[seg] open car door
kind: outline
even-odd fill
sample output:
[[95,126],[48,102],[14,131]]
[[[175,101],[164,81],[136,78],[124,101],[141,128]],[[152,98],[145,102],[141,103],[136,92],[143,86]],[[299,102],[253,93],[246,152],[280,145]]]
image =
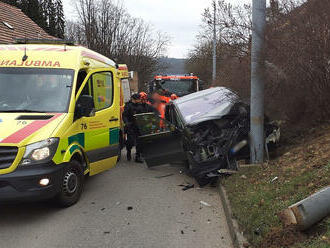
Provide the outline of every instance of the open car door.
[[185,160],[185,153],[183,149],[182,140],[182,132],[173,125],[166,121],[162,119],[154,113],[146,113],[142,114],[135,114],[135,120],[140,132],[140,136],[138,138],[138,143],[139,143],[142,155],[148,167],[153,167],[159,165],[170,163],[174,161],[178,161]]

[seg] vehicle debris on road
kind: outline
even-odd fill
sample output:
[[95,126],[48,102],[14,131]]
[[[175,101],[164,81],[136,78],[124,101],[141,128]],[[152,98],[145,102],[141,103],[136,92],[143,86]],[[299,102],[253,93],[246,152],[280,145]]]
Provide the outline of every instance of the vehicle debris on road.
[[212,206],[208,203],[204,201],[200,201],[201,204],[205,206],[209,207]]
[[169,177],[174,175],[175,174],[172,173],[168,174],[160,176],[159,176],[154,177],[158,179],[162,178]]
[[185,185],[178,185],[183,187],[182,190],[185,191],[189,189],[190,189],[194,188],[194,184],[189,184]]

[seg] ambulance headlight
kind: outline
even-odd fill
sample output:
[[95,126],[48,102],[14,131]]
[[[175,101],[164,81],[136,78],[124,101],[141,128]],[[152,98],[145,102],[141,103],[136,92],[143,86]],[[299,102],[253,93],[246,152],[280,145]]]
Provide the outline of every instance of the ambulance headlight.
[[36,161],[44,160],[45,159],[49,157],[50,155],[50,151],[49,147],[45,147],[43,148],[37,149],[32,152],[31,157]]
[[59,138],[50,138],[46,140],[45,140],[26,146],[25,153],[22,159],[21,164],[22,165],[26,165],[50,161],[53,157],[56,152],[58,146],[59,140]]

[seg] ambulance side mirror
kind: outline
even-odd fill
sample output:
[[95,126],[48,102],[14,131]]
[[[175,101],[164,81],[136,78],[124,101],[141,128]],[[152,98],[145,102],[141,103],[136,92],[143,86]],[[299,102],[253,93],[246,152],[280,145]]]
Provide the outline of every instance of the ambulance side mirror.
[[95,115],[95,109],[93,97],[88,95],[81,95],[78,99],[76,103],[75,113],[76,117],[76,119],[78,119],[82,117],[90,117]]

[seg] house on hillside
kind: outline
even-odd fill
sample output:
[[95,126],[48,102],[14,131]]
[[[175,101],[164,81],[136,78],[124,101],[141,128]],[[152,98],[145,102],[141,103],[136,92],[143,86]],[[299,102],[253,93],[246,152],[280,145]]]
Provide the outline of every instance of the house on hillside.
[[8,4],[0,2],[0,44],[8,44],[15,43],[15,39],[58,39],[48,34],[27,16],[19,9]]

